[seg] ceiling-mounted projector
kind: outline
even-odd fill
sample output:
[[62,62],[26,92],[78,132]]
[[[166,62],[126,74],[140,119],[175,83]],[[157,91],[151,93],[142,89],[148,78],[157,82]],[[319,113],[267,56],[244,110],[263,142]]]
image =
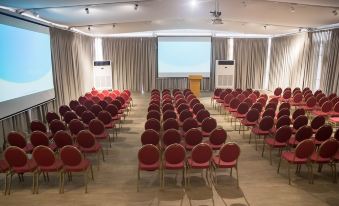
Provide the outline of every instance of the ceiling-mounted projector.
[[218,0],[215,0],[215,9],[214,11],[210,11],[210,14],[212,14],[212,24],[223,24],[222,18],[221,17],[222,13],[219,9],[219,4]]

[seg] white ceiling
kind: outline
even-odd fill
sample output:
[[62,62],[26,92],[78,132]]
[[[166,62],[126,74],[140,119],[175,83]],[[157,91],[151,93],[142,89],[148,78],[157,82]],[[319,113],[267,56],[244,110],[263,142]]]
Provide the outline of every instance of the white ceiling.
[[[134,9],[134,4],[137,0],[53,0],[0,0],[0,5],[15,8],[27,9],[38,13],[41,18],[56,23],[74,27],[84,32],[95,34],[113,34],[150,31],[165,30],[190,30],[195,29],[200,30],[217,31],[229,33],[252,34],[274,35],[298,31],[299,28],[312,28],[339,23],[339,15],[334,15],[333,12],[337,7],[339,12],[339,0],[219,0],[222,17],[224,24],[220,25],[215,25],[211,24],[211,15],[208,13],[214,9],[214,0],[195,0],[196,5],[192,6],[192,0],[145,0],[139,3],[138,11]],[[89,8],[90,13],[86,15],[85,8]],[[91,30],[88,32],[88,25],[91,25]]]

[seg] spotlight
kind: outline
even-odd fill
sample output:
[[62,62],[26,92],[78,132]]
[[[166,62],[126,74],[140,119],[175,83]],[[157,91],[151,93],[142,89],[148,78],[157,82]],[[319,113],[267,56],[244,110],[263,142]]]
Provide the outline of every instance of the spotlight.
[[87,14],[89,14],[89,8],[85,8],[86,15]]
[[291,13],[294,13],[295,11],[295,10],[294,6],[291,6],[290,9],[291,9]]
[[269,26],[265,25],[264,24],[264,29],[267,30],[267,27]]
[[190,5],[191,3],[191,7],[196,7],[197,3],[197,1],[195,0],[191,0]]
[[88,26],[88,31],[91,31],[91,26]]
[[336,9],[332,11],[333,15],[337,16],[338,14],[337,10]]
[[116,26],[116,24],[111,25],[113,26],[113,30]]
[[136,3],[134,6],[134,10],[138,10],[139,5]]
[[302,30],[302,28],[299,28],[299,32],[303,31]]

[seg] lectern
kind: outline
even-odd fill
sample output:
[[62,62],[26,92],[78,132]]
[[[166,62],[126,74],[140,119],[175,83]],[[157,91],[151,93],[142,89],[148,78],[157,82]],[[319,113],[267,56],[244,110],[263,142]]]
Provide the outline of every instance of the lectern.
[[202,78],[202,75],[189,75],[188,80],[189,78],[189,87],[194,94],[195,96],[200,97],[200,90],[201,86],[200,86]]

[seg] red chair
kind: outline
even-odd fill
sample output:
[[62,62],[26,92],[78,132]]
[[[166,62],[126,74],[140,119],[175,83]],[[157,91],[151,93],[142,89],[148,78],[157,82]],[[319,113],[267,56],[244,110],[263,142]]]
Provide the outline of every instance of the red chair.
[[49,180],[49,178],[48,173],[53,172],[57,172],[59,176],[59,193],[61,193],[62,179],[61,170],[62,172],[63,165],[62,161],[58,159],[56,159],[54,153],[49,147],[42,145],[41,145],[34,148],[32,155],[33,160],[36,162],[38,170],[37,171],[36,184],[35,193],[38,194],[39,192],[39,177],[41,173],[46,174],[47,176],[47,180]]
[[148,107],[147,111],[149,112],[153,110],[158,111],[156,112],[160,112],[160,106],[156,104],[150,104]]
[[154,110],[150,110],[152,111],[149,111],[147,115],[147,119],[153,118],[159,120],[157,121],[161,121],[161,116],[160,112]]
[[206,118],[205,118],[201,125],[201,128],[203,137],[208,137],[210,136],[212,131],[217,128],[217,123],[215,119],[210,117]]
[[283,116],[290,116],[290,110],[286,108],[287,109],[283,109],[279,110],[278,114],[276,115],[276,119],[278,119]]
[[302,97],[303,99],[302,93],[297,93],[297,94],[293,96],[292,101],[290,101],[291,106],[295,106],[295,107],[303,105],[302,104]]
[[53,120],[57,119],[55,120],[60,120],[60,117],[57,113],[53,112],[48,112],[46,115],[46,119],[48,124],[50,124]]
[[[228,107],[229,109],[230,103],[235,97],[231,94],[229,94],[225,96],[224,101],[222,107],[225,108],[223,109],[227,111]],[[220,107],[220,111],[221,113],[221,109]]]
[[330,115],[330,113],[332,109],[333,106],[331,102],[330,101],[326,101],[326,102],[322,104],[321,109],[322,110],[318,110],[312,111],[312,112],[313,115],[317,116],[321,115],[322,116],[326,116]]
[[176,143],[180,144],[181,140],[181,135],[179,131],[175,129],[167,129],[169,130],[165,130],[165,132],[163,134],[162,139],[163,143],[163,147],[165,148],[170,145]]
[[165,121],[169,119],[177,119],[177,114],[173,111],[175,110],[167,110],[167,111],[163,113],[163,118],[162,116],[163,120],[164,121]]
[[190,110],[190,108],[188,104],[184,103],[180,104],[177,108],[177,112],[179,115],[182,111],[186,110]]
[[232,112],[236,112],[239,105],[241,103],[239,99],[235,98],[233,99],[232,99],[228,108],[226,108],[226,112],[227,110],[230,115]]
[[316,146],[318,146],[324,142],[325,141],[331,138],[333,131],[332,126],[330,125],[324,125],[320,127],[315,134],[313,139]]
[[79,132],[76,137],[77,147],[82,153],[87,154],[94,154],[94,152],[97,156],[97,167],[99,171],[100,163],[100,154],[99,154],[101,151],[103,162],[104,160],[104,154],[102,146],[96,139],[92,133],[87,130],[83,130]]
[[11,189],[12,176],[15,174],[18,174],[20,182],[21,181],[23,180],[23,174],[26,173],[31,173],[33,176],[33,181],[32,192],[34,195],[35,191],[35,186],[36,172],[37,166],[34,160],[30,159],[28,159],[26,154],[24,150],[18,147],[14,146],[8,146],[4,152],[4,158],[10,167],[10,174],[9,172],[10,177],[7,192],[8,195],[10,195]]
[[47,133],[47,130],[46,125],[41,122],[42,121],[37,120],[33,120],[30,124],[30,126],[31,132],[38,131],[40,131],[44,133]]
[[265,110],[271,109],[275,111],[276,111],[277,107],[277,103],[273,102],[269,102],[265,107]]
[[84,124],[87,129],[88,127],[88,126],[91,120],[95,119],[96,118],[94,114],[90,111],[87,111],[83,112],[83,113],[81,117],[81,119]]
[[53,135],[57,132],[60,131],[65,131],[66,129],[66,125],[64,124],[65,123],[59,120],[54,120],[50,123],[49,127]]
[[263,107],[261,103],[259,102],[257,102],[253,104],[250,109],[254,109],[258,110],[259,113],[261,113],[263,109]]
[[200,110],[205,109],[204,105],[200,103],[196,104],[193,108],[193,112],[196,116],[197,114]]
[[309,97],[306,101],[306,105],[302,106],[301,108],[305,110],[306,111],[310,111],[314,110],[314,109],[316,106],[317,101],[315,97],[311,96],[313,97]]
[[69,125],[69,129],[72,136],[76,136],[80,131],[85,130],[85,126],[81,121],[77,119],[72,119],[74,120],[70,121]]
[[168,103],[164,104],[162,108],[162,112],[163,114],[167,111],[174,111],[175,110],[173,105],[171,103]]
[[227,132],[222,128],[215,128],[211,133],[209,137],[209,140],[205,142],[205,143],[209,144],[213,151],[214,150],[218,150],[222,147],[225,142],[227,138]]
[[114,141],[114,132],[116,137],[117,137],[117,131],[116,127],[115,122],[112,118],[111,114],[107,111],[104,110],[104,111],[99,112],[98,117],[97,115],[98,120],[99,120],[103,123],[105,128],[108,132],[109,134],[109,130],[112,130],[113,138]]
[[67,111],[64,115],[64,120],[67,125],[74,119],[78,119],[78,117],[76,113],[72,111]]
[[83,105],[84,103],[87,99],[85,96],[80,96],[78,99],[79,104]]
[[138,152],[138,161],[139,159],[138,168],[137,188],[137,191],[139,191],[139,187],[140,175],[141,171],[154,171],[158,170],[159,172],[159,178],[160,188],[162,184],[161,179],[162,179],[161,168],[160,152],[159,150],[156,146],[149,144],[141,147]]
[[313,183],[313,176],[312,165],[310,161],[311,156],[315,150],[315,146],[312,140],[310,139],[305,139],[297,145],[295,151],[288,151],[282,152],[279,163],[277,172],[279,173],[281,162],[282,159],[288,162],[288,170],[289,184],[291,184],[290,169],[290,165],[293,164],[297,164],[297,172],[300,172],[300,165],[305,164],[308,166],[309,179],[309,183]]
[[282,102],[279,107],[279,111],[283,110],[281,109],[286,109],[290,110],[291,108],[291,107],[290,103],[286,102]]
[[33,145],[31,143],[27,143],[26,139],[25,138],[21,133],[14,131],[10,132],[9,132],[7,136],[7,142],[8,142],[10,146],[15,146],[20,148],[27,153],[31,153],[33,149]]
[[75,112],[79,118],[81,118],[83,113],[88,109],[86,107],[82,105],[78,105],[75,109]]
[[61,105],[59,108],[59,112],[61,116],[65,116],[64,115],[67,111],[71,111],[71,108],[69,106],[65,105]]
[[293,147],[297,146],[300,142],[306,139],[310,139],[312,137],[313,133],[312,128],[309,126],[305,125],[305,126],[300,127],[295,134],[295,135],[290,138],[288,144],[289,146]]
[[4,187],[4,193],[6,196],[7,192],[7,182],[9,173],[10,167],[6,160],[2,160],[1,158],[0,163],[0,173],[4,173],[5,174]]
[[101,99],[99,98],[101,97],[95,96],[94,96],[90,99],[96,104],[98,104]]
[[293,133],[296,133],[297,130],[302,127],[307,125],[308,123],[308,118],[304,115],[300,115],[302,116],[299,116],[294,120],[293,125]]
[[196,114],[196,118],[198,122],[198,125],[201,126],[203,121],[205,120],[205,119],[210,117],[210,112],[209,114],[208,110],[204,109],[202,109]]
[[333,116],[338,117],[339,115],[339,103],[338,101],[335,105],[334,103],[333,111],[330,112],[330,115]]
[[190,151],[191,150],[197,145],[202,142],[203,136],[202,137],[202,133],[199,129],[195,128],[193,128],[189,130],[184,134],[184,140],[183,146],[184,146],[186,150]]
[[110,147],[111,147],[111,143],[112,141],[110,136],[105,129],[105,126],[100,120],[94,119],[89,123],[89,130],[95,137],[95,139],[100,140],[108,139]]
[[200,103],[200,101],[196,98],[195,98],[193,99],[189,102],[189,105],[192,110],[193,108],[196,104]]
[[[107,107],[108,103],[108,102],[104,100],[100,100],[98,104],[99,105],[103,108],[101,109],[105,109]],[[106,97],[105,96],[105,98],[106,98]]]
[[[251,130],[251,135],[253,132],[254,136],[255,134],[255,139],[256,149],[257,151],[257,136],[264,136],[264,139],[268,134],[269,136],[270,131],[272,128],[274,124],[274,119],[272,117],[266,116],[268,117],[263,117],[260,121],[258,125],[254,126]],[[251,141],[251,136],[250,134],[249,144]]]
[[282,94],[284,95],[280,98],[280,101],[287,102],[289,102],[292,95],[291,91],[286,91]]
[[181,112],[179,116],[179,125],[182,126],[185,120],[189,118],[192,118],[193,116],[193,115],[189,110],[185,110]]
[[148,119],[145,123],[145,130],[150,129],[152,129],[158,132],[160,132],[161,128],[161,126],[160,121],[159,121],[155,119],[151,118],[152,119]]
[[310,158],[313,163],[319,164],[318,172],[321,172],[322,166],[323,164],[327,164],[331,167],[333,176],[334,176],[333,181],[335,184],[336,182],[336,165],[334,161],[332,161],[336,154],[337,154],[339,146],[338,141],[334,139],[327,139],[326,141],[322,142],[317,152],[314,152]]
[[44,133],[40,131],[35,131],[33,132],[32,132],[30,137],[30,141],[33,147],[36,147],[41,145],[49,147],[52,151],[54,151],[58,148],[57,147],[54,143],[50,143],[48,136]]
[[102,107],[98,104],[94,104],[90,107],[90,111],[96,116],[100,113],[99,112],[103,111]]
[[326,120],[324,116],[316,116],[311,122],[311,126],[313,130],[314,133],[322,126],[324,125]]
[[274,95],[273,95],[269,97],[272,98],[280,97],[282,92],[282,88],[278,87],[274,90]]
[[229,94],[229,92],[225,90],[221,92],[219,97],[220,98],[216,100],[216,106],[219,106],[219,110],[221,107],[221,105],[223,105],[225,97]]
[[71,109],[71,110],[75,111],[75,108],[80,105],[79,101],[75,100],[71,100],[69,104],[69,106]]
[[286,125],[277,129],[274,135],[274,137],[265,138],[263,142],[263,146],[262,155],[263,156],[266,144],[268,146],[269,150],[270,163],[272,166],[272,149],[279,149],[279,154],[281,155],[282,150],[287,147],[287,144],[292,135],[292,128]]
[[266,99],[262,97],[260,97],[257,101],[257,103],[260,103],[261,107],[261,111],[266,104],[267,100],[268,99]]
[[231,142],[226,144],[225,144],[220,150],[218,155],[214,156],[212,160],[214,172],[214,177],[216,185],[217,183],[217,177],[216,170],[220,168],[225,168],[223,169],[230,168],[230,173],[231,177],[232,175],[232,169],[235,168],[236,170],[237,181],[237,185],[239,188],[238,168],[238,158],[240,154],[240,147],[235,143]]
[[[233,118],[240,120],[240,121],[246,117],[247,112],[248,112],[250,107],[248,103],[244,102],[243,102],[239,104],[237,108],[236,112],[232,112],[231,114]],[[236,124],[234,125],[235,127],[235,131],[236,129]],[[239,134],[240,132],[240,125],[239,127]],[[232,123],[232,117],[231,119],[231,125]]]
[[[246,114],[245,118],[240,121],[240,125],[244,126],[243,127],[243,133],[244,135],[245,127],[250,128],[248,127],[252,127],[256,125],[258,120],[260,116],[260,114],[258,110],[254,108],[252,109],[250,109]],[[241,128],[240,129],[241,131]]]
[[65,131],[58,131],[53,137],[54,142],[57,147],[59,150],[65,146],[68,145],[72,145],[73,143],[73,141],[71,135]]
[[171,118],[167,119],[167,120],[163,122],[163,130],[165,131],[170,129],[174,129],[179,130],[179,125],[176,119]]
[[62,184],[61,193],[64,193],[64,177],[66,173],[79,172],[83,173],[84,177],[85,185],[85,193],[87,193],[88,175],[89,169],[91,170],[92,180],[94,180],[92,166],[91,162],[87,159],[84,158],[80,151],[80,150],[73,146],[67,145],[69,146],[64,146],[60,151],[60,159],[62,160],[64,167],[63,165],[62,178]]
[[173,144],[172,144],[167,147],[166,148],[164,152],[162,164],[162,170],[163,172],[162,177],[163,177],[162,182],[162,186],[164,189],[165,185],[165,171],[168,170],[182,170],[184,184],[186,187],[186,169],[185,162],[186,156],[185,149],[182,145],[175,143]]
[[217,88],[214,90],[213,96],[211,98],[211,103],[214,108],[214,104],[216,100],[217,101],[219,98],[220,100],[220,95],[223,91],[223,89]]
[[189,130],[193,128],[198,128],[198,123],[195,119],[191,118],[189,118],[185,120],[182,126],[183,135]]
[[204,143],[200,143],[193,147],[191,155],[187,160],[187,169],[188,181],[190,185],[190,172],[193,168],[194,169],[206,170],[206,179],[209,186],[208,177],[208,171],[210,168],[212,156],[213,152],[211,148],[208,144]]
[[278,129],[283,126],[286,126],[290,127],[291,121],[290,117],[286,115],[285,115],[283,116],[282,116],[278,119],[276,124],[270,131],[271,134],[275,134],[277,130]]
[[154,130],[152,129],[148,129],[144,131],[141,136],[141,141],[142,145],[153,144],[151,145],[159,146],[160,136],[160,134]]
[[[114,100],[113,99],[111,96],[107,96],[104,98],[104,102],[105,100],[108,104],[112,104],[110,103]],[[114,99],[116,98],[114,95]]]
[[107,111],[111,114],[112,120],[116,122],[119,121],[120,126],[118,127],[121,127],[121,116],[119,116],[118,111],[119,113],[119,109],[115,106],[116,105],[110,104],[104,109]]

